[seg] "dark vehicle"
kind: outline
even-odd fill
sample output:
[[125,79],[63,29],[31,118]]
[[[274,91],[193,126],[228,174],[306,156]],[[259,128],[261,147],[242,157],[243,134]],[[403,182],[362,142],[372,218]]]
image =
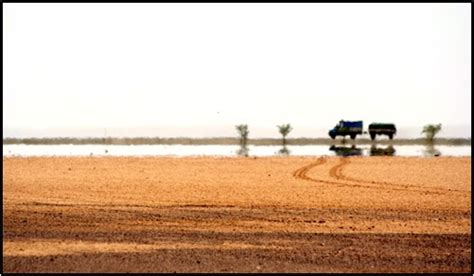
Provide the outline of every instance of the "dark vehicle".
[[336,156],[358,156],[362,155],[362,150],[361,148],[357,148],[354,144],[350,147],[346,147],[342,146],[338,147],[334,145],[333,145],[328,149],[335,152]]
[[391,145],[385,148],[379,148],[374,145],[372,145],[370,149],[370,156],[394,156],[395,154],[395,150],[393,146]]
[[373,123],[369,125],[368,131],[372,140],[375,140],[376,135],[388,135],[389,139],[393,139],[393,135],[395,135],[397,130],[394,124],[386,123]]
[[348,135],[352,138],[350,139],[355,139],[357,134],[362,134],[363,126],[363,122],[361,121],[347,121],[341,120],[334,128],[329,131],[329,135],[333,140],[337,136],[342,136],[344,137]]

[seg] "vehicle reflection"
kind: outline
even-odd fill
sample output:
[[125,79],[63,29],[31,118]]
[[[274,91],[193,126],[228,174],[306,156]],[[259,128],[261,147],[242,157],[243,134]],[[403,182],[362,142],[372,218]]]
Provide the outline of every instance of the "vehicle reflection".
[[362,155],[362,149],[360,148],[358,148],[354,145],[350,146],[352,147],[339,146],[331,145],[329,149],[330,151],[334,151],[337,157],[338,156],[358,156]]
[[394,156],[396,151],[393,146],[394,145],[390,145],[386,147],[378,147],[374,144],[373,144],[370,149],[369,154],[370,152],[370,156]]

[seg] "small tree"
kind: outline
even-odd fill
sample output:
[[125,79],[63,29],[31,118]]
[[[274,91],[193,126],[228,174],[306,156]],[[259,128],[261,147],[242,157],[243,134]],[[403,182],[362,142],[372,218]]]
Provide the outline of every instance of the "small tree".
[[429,142],[433,142],[434,137],[437,133],[441,131],[441,124],[434,125],[432,124],[427,124],[429,125],[425,125],[421,133],[425,133],[426,137]]
[[242,147],[246,147],[247,143],[248,137],[249,132],[248,127],[247,125],[241,124],[242,125],[237,125],[236,128],[239,133],[240,137],[240,144]]
[[279,130],[280,133],[283,137],[282,142],[284,147],[286,144],[286,136],[291,132],[292,128],[290,124],[285,124],[277,126]]

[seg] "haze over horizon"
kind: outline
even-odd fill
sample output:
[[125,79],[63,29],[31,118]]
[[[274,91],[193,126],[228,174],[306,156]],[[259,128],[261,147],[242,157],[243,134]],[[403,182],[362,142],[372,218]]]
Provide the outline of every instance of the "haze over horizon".
[[397,125],[399,138],[419,138],[423,125],[441,123],[444,127],[437,137],[471,138],[471,10],[469,4],[346,3],[252,4],[243,3],[221,4],[201,3],[197,4],[67,3],[57,4],[5,3],[3,10],[3,137],[125,137],[148,136],[171,137],[236,137],[235,124],[249,124],[251,138],[280,136],[275,126],[289,122],[295,128],[288,137],[328,137],[326,132],[341,120],[364,120],[364,130],[371,122],[392,122]]

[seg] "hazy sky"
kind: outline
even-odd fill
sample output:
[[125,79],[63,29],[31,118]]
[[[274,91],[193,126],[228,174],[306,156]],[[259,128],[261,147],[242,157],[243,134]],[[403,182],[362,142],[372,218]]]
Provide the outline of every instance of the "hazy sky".
[[4,132],[10,129],[38,130],[56,128],[80,129],[89,128],[158,128],[164,136],[173,134],[172,129],[179,129],[181,134],[192,136],[198,128],[202,136],[227,136],[235,134],[234,124],[246,123],[259,136],[278,135],[275,125],[289,122],[294,126],[293,136],[309,136],[312,128],[329,129],[341,119],[364,120],[365,127],[372,122],[393,122],[400,126],[422,127],[426,123],[441,123],[445,126],[460,126],[470,138],[471,125],[471,4],[234,4],[15,4],[3,4],[3,115]]

